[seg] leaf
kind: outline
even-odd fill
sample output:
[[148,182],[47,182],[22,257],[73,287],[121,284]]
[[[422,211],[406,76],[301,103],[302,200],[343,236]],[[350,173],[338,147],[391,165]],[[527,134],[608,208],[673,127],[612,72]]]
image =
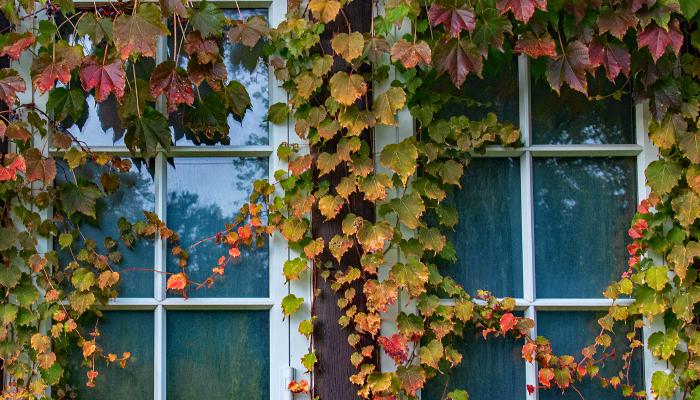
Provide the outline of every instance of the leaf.
[[104,39],[111,41],[113,40],[113,23],[110,18],[96,17],[95,13],[89,12],[84,12],[80,17],[76,25],[76,31],[79,36],[88,36],[94,44],[99,44]]
[[196,56],[198,61],[203,64],[208,64],[217,60],[219,55],[219,48],[216,41],[212,39],[204,39],[199,31],[194,31],[187,34],[184,45],[184,49],[187,54],[191,56]]
[[314,367],[317,362],[317,358],[315,354],[312,352],[304,355],[301,360],[302,365],[308,370],[306,371],[313,371]]
[[352,106],[340,111],[338,117],[338,121],[341,127],[347,129],[348,134],[356,136],[361,134],[364,130],[374,126],[375,122],[375,117],[368,110],[360,110],[355,106]]
[[429,20],[432,26],[443,25],[446,32],[454,37],[458,37],[462,31],[466,30],[470,32],[474,30],[476,26],[474,10],[466,5],[462,5],[458,7],[456,2],[448,5],[436,2],[431,4],[428,14]]
[[421,261],[414,257],[412,257],[405,263],[396,263],[391,269],[389,276],[392,279],[401,287],[407,289],[407,290],[411,297],[417,297],[426,292],[425,286],[428,282],[429,274],[429,270]]
[[495,8],[488,8],[480,13],[476,29],[473,34],[474,41],[478,48],[482,50],[488,49],[489,46],[502,51],[505,38],[505,33],[511,33],[512,27],[510,20],[501,14]]
[[700,163],[700,133],[696,132],[686,132],[680,137],[679,146],[684,153],[684,154],[692,163],[696,164]]
[[126,79],[124,68],[121,60],[116,60],[108,64],[101,64],[96,57],[89,57],[84,61],[80,70],[80,78],[83,89],[87,92],[94,88],[96,101],[99,102],[106,100],[110,93],[113,93],[117,99],[123,98]]
[[72,70],[79,66],[83,58],[82,46],[70,46],[64,41],[59,41],[53,45],[54,49],[53,52],[47,50],[40,52],[39,56],[34,58],[31,69],[31,74],[34,87],[38,89],[42,94],[53,88],[57,80],[64,84],[68,84],[70,80]]
[[645,47],[649,50],[655,63],[665,53],[668,47],[671,47],[675,54],[678,55],[683,44],[684,37],[680,30],[680,25],[678,19],[673,19],[669,25],[668,30],[664,29],[653,22],[646,26],[646,29],[637,31],[637,38],[638,46],[640,50]]
[[65,121],[70,118],[68,126],[72,125],[72,122],[77,121],[82,117],[87,105],[85,93],[78,88],[67,89],[67,88],[60,87],[52,89],[49,93],[48,100],[46,106],[46,112],[50,118],[54,118],[58,121]]
[[356,102],[355,101],[366,93],[367,89],[367,85],[361,75],[357,74],[350,75],[344,72],[337,72],[331,78],[329,82],[331,95],[336,101],[342,105],[349,106]]
[[678,384],[675,379],[673,374],[658,370],[654,372],[652,376],[652,389],[654,394],[666,398],[672,398],[678,388]]
[[645,283],[657,292],[663,290],[668,282],[668,275],[669,271],[667,266],[653,266],[648,269],[645,273]]
[[122,59],[125,60],[131,56],[136,56],[155,57],[158,37],[162,35],[168,35],[169,31],[163,22],[161,12],[157,5],[150,3],[140,3],[136,13],[130,14],[128,13],[118,16],[114,22],[114,43]]
[[[20,281],[22,274],[19,266],[15,265],[15,263],[12,263],[6,266],[1,264],[0,268],[0,285],[6,288],[11,289],[15,287]],[[5,234],[7,230],[0,230],[0,233]],[[15,236],[10,236],[13,240],[14,241]],[[3,238],[4,241],[8,239]],[[3,245],[2,247],[7,247]]]
[[269,36],[269,28],[266,20],[260,16],[251,16],[245,21],[235,21],[228,32],[228,39],[235,44],[239,42],[246,46],[251,48],[255,46],[261,38]]
[[36,42],[36,38],[31,31],[23,33],[10,32],[0,36],[0,56],[7,56],[14,60],[19,60],[23,52],[32,46]]
[[591,43],[589,49],[589,59],[592,69],[602,65],[605,67],[607,79],[614,83],[616,77],[622,72],[625,76],[629,76],[631,65],[631,57],[629,51],[624,45],[609,41],[603,42],[595,38]]
[[652,142],[657,146],[663,149],[670,149],[676,142],[676,138],[682,136],[685,132],[687,128],[687,124],[683,117],[675,113],[666,113],[660,125],[656,120],[652,120],[649,126],[649,135]]
[[187,276],[183,273],[179,273],[175,274],[172,274],[168,279],[165,287],[169,290],[179,291],[183,291],[187,287],[189,283]]
[[158,65],[153,72],[150,78],[149,86],[151,96],[155,98],[164,93],[167,100],[169,112],[174,112],[179,104],[193,105],[194,101],[194,94],[192,85],[185,72],[180,68],[178,68],[174,61],[167,61]]
[[226,81],[228,77],[227,71],[225,66],[221,60],[218,60],[213,63],[207,64],[200,63],[197,57],[192,57],[187,64],[187,72],[189,80],[195,85],[199,85],[203,82],[206,81],[213,91],[218,92],[220,91],[221,87]]
[[514,52],[525,54],[533,58],[546,57],[553,58],[557,57],[556,44],[548,32],[546,32],[539,37],[535,36],[532,32],[528,31],[518,39],[514,48]]
[[19,75],[17,71],[11,68],[2,68],[0,71],[0,100],[10,107],[15,103],[17,92],[24,92],[26,89],[26,85],[24,79]]
[[35,148],[31,148],[25,151],[24,157],[26,165],[27,180],[31,181],[43,181],[46,186],[50,185],[56,177],[56,165],[53,159],[43,157],[39,150]]
[[62,249],[67,249],[73,242],[73,235],[70,233],[61,233],[59,236],[58,241],[61,248]]
[[412,138],[408,138],[398,143],[391,144],[384,146],[380,154],[380,160],[381,164],[397,174],[405,185],[409,177],[415,173],[417,167],[418,151]]
[[450,400],[469,400],[469,397],[468,393],[464,390],[454,390],[448,393],[447,394],[447,398]]
[[349,63],[356,58],[360,57],[363,53],[364,47],[364,38],[362,33],[356,31],[349,34],[345,33],[336,34],[331,41],[331,45],[334,52],[339,55]]
[[0,322],[2,326],[6,326],[14,322],[17,316],[18,312],[18,307],[12,304],[0,304]]
[[61,187],[59,196],[65,212],[68,217],[77,212],[91,217],[96,218],[95,212],[96,200],[102,197],[102,193],[96,186],[92,185],[80,186],[72,184],[68,184]]
[[188,11],[187,2],[184,0],[159,0],[160,6],[163,14],[169,16],[173,14],[179,15],[180,17],[187,18],[188,16]]
[[683,190],[679,195],[672,200],[672,208],[676,213],[675,218],[683,227],[688,228],[693,224],[700,214],[700,196],[689,190]]
[[597,17],[597,25],[601,34],[608,32],[617,38],[622,39],[628,29],[637,26],[637,20],[634,14],[630,11],[628,7],[616,7],[614,10],[609,7],[603,7]]
[[666,332],[656,332],[649,336],[648,341],[648,347],[654,356],[663,360],[668,360],[673,354],[680,341],[679,338],[678,332],[673,330],[669,330]]
[[267,116],[268,120],[274,124],[280,124],[285,123],[289,114],[289,108],[287,104],[279,102],[281,103],[276,103],[270,106]]
[[125,137],[125,143],[133,155],[139,150],[141,154],[144,158],[149,158],[155,155],[158,145],[162,146],[165,150],[169,150],[171,142],[171,138],[168,121],[163,114],[150,107],[148,107],[142,111],[141,117],[130,120]]
[[298,280],[301,273],[307,269],[307,262],[303,259],[298,257],[284,262],[283,271],[285,277],[287,281]]
[[545,11],[547,10],[547,0],[498,0],[497,7],[500,13],[503,14],[507,13],[509,10],[512,11],[516,19],[522,22],[527,23],[534,14],[536,8]]
[[700,3],[696,0],[679,0],[680,4],[681,10],[686,20],[690,21],[700,9]]
[[645,172],[646,180],[647,185],[656,193],[660,195],[668,193],[676,186],[681,177],[682,171],[681,165],[675,162],[663,159],[660,159],[650,163]]
[[73,272],[71,279],[72,285],[78,290],[82,291],[86,291],[96,284],[96,281],[94,273],[84,268],[80,268]]
[[419,366],[413,365],[408,367],[403,366],[399,366],[396,371],[396,375],[399,381],[400,387],[410,395],[415,396],[417,391],[423,387],[426,381],[426,375],[424,370]]
[[284,316],[288,316],[293,314],[299,310],[304,302],[304,299],[296,297],[294,294],[289,294],[283,298],[281,304]]
[[345,203],[343,199],[339,196],[325,195],[320,198],[318,202],[318,206],[320,213],[324,216],[326,220],[331,220],[335,218],[341,210]]
[[237,81],[233,80],[224,87],[224,94],[227,106],[232,113],[239,118],[243,118],[247,110],[251,108],[251,99],[244,85]]
[[568,44],[565,52],[557,59],[553,59],[548,62],[546,73],[547,80],[552,88],[559,94],[562,84],[565,82],[573,89],[582,93],[587,94],[587,87],[586,68],[588,68],[590,63],[589,58],[589,51],[586,45],[580,41],[576,40]]
[[[395,42],[391,49],[391,56],[392,62],[396,62],[400,61],[405,68],[413,68],[421,62],[430,66],[432,62],[432,52],[427,42],[421,40],[416,43],[409,42],[404,39],[400,39],[399,41]],[[433,6],[437,4],[438,3],[434,3]]]
[[93,292],[76,292],[78,291],[72,293],[68,296],[68,300],[70,304],[72,309],[75,310],[78,314],[82,314],[95,304],[95,296]]
[[421,364],[427,365],[428,366],[439,370],[439,363],[442,358],[444,354],[444,349],[442,343],[436,339],[432,339],[427,345],[423,345],[419,348],[418,355],[419,355]]
[[222,10],[213,3],[206,0],[202,0],[197,7],[193,9],[189,21],[195,30],[201,33],[202,37],[207,38],[213,36],[219,36],[223,30],[223,26],[225,22],[225,16]]
[[322,23],[327,24],[334,21],[340,11],[341,7],[341,3],[336,0],[309,0],[308,6],[312,13],[314,17],[322,22]]
[[111,287],[118,283],[120,279],[120,275],[119,272],[107,270],[99,274],[98,281],[98,285],[100,289],[104,289],[107,287]]
[[392,87],[385,92],[377,96],[374,100],[373,107],[373,111],[376,117],[378,123],[386,125],[396,125],[395,114],[405,106],[406,98],[406,94],[402,88],[398,87]]
[[448,73],[456,87],[459,89],[466,79],[467,75],[471,72],[481,77],[483,66],[483,58],[481,53],[472,41],[467,36],[461,39],[452,38],[445,42],[441,41],[435,46],[433,54],[433,64],[439,73]]
[[292,217],[290,217],[283,222],[280,227],[280,230],[283,236],[290,242],[297,242],[301,240],[304,236],[308,228],[308,222],[303,219]]
[[420,196],[416,192],[412,192],[400,198],[396,198],[391,200],[390,204],[392,208],[397,214],[400,222],[409,229],[416,229],[422,225],[420,218],[425,211],[425,206]]
[[369,253],[382,250],[384,249],[385,243],[393,238],[393,228],[387,221],[379,221],[374,224],[367,221],[358,229],[357,236],[358,243],[362,246],[365,253]]

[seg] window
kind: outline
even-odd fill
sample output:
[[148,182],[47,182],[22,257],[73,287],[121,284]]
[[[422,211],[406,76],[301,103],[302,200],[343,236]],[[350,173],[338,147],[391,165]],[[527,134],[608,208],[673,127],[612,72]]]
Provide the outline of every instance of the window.
[[[180,270],[163,239],[157,238],[153,244],[141,243],[133,249],[119,248],[124,260],[120,271],[123,291],[105,307],[105,317],[98,327],[107,350],[118,353],[130,350],[132,357],[128,368],[101,368],[96,389],[86,389],[85,369],[77,369],[83,358],[78,354],[73,361],[72,382],[85,398],[124,399],[188,400],[199,398],[205,389],[207,399],[271,399],[284,389],[288,366],[297,364],[307,345],[292,348],[290,342],[297,340],[289,328],[297,323],[281,319],[280,301],[289,291],[306,289],[302,281],[294,288],[285,285],[281,266],[288,257],[286,242],[280,237],[274,236],[260,249],[244,251],[239,263],[226,270],[225,276],[217,278],[212,287],[189,292],[189,300],[166,290],[167,273]],[[228,77],[244,84],[251,97],[252,107],[240,121],[228,115],[229,139],[198,137],[183,127],[176,113],[170,115],[174,146],[169,153],[160,152],[153,161],[133,160],[133,170],[119,174],[120,189],[98,202],[99,225],[84,223],[80,229],[104,252],[105,237],[119,237],[118,219],[125,218],[132,222],[142,218],[141,209],[153,211],[180,235],[183,249],[224,229],[224,223],[231,221],[248,197],[254,180],[273,176],[273,171],[282,168],[273,151],[282,142],[289,141],[287,127],[269,125],[265,118],[270,101],[279,101],[285,95],[275,84],[258,48],[257,53],[226,43],[221,46]],[[98,105],[90,95],[86,112],[69,130],[97,153],[129,157],[113,97]],[[188,272],[193,281],[203,281],[211,272],[223,249],[207,241],[191,253]],[[225,14],[232,19],[262,14],[274,25],[282,19],[286,8],[284,1],[246,3],[252,9],[226,10]],[[137,76],[145,74],[165,59],[172,45],[160,39],[157,60],[141,60],[135,65]],[[89,181],[99,180],[99,166],[88,164],[79,168],[75,175]],[[93,48],[86,38],[66,38],[80,41],[88,55]],[[59,170],[57,185],[68,177]],[[157,102],[159,111],[166,112],[165,102]],[[179,64],[186,67],[188,59],[180,57]],[[85,4],[93,10],[93,2]]]
[[[611,303],[602,296],[603,290],[627,268],[626,232],[639,199],[646,197],[643,170],[649,160],[642,105],[634,107],[628,94],[617,100],[591,101],[565,87],[559,96],[543,81],[530,74],[531,61],[521,56],[510,63],[498,59],[499,65],[485,66],[484,81],[472,78],[465,83],[462,94],[487,103],[485,109],[520,126],[523,146],[516,149],[493,147],[471,160],[462,179],[462,189],[454,191],[447,201],[458,209],[459,223],[450,237],[457,252],[458,263],[440,266],[442,272],[453,277],[470,293],[485,288],[498,297],[513,297],[521,313],[537,322],[533,332],[550,338],[555,353],[580,356],[580,350],[591,343],[599,330],[597,321]],[[463,363],[451,375],[428,383],[421,398],[432,400],[441,398],[446,381],[451,388],[467,388],[473,400],[500,399],[545,399],[578,398],[574,391],[563,395],[557,390],[541,390],[528,396],[526,385],[538,386],[536,366],[523,362],[520,353],[521,344],[504,338],[492,339],[486,343],[479,335],[466,333],[464,341],[456,345],[466,354]],[[587,398],[615,399],[622,396],[589,380],[577,386]],[[644,386],[645,369],[652,369],[637,350],[630,376],[639,389]],[[609,94],[614,90],[603,78],[594,80],[588,90],[593,94]],[[620,331],[614,343],[624,349],[626,325],[617,322]],[[459,106],[452,106],[446,111],[451,115],[460,114]],[[621,366],[619,361],[608,362],[608,370]]]

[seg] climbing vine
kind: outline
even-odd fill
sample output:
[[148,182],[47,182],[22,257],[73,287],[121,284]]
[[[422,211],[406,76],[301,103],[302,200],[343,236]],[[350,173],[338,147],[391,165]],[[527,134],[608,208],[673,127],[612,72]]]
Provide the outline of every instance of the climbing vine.
[[[348,329],[348,345],[356,350],[349,361],[358,369],[350,378],[364,399],[413,399],[426,381],[459,365],[463,357],[451,343],[467,329],[476,329],[483,337],[510,336],[522,341],[522,358],[539,367],[539,385],[578,392],[577,383],[592,379],[635,399],[647,396],[628,376],[633,357],[645,347],[669,367],[652,375],[652,390],[655,397],[700,399],[698,306],[700,291],[695,257],[700,257],[697,218],[700,214],[700,64],[699,2],[695,0],[392,0],[376,2],[370,28],[354,27],[345,15],[351,1],[317,0],[291,6],[285,19],[272,30],[261,16],[229,18],[213,3],[163,0],[159,4],[136,2],[76,9],[70,0],[38,2],[2,1],[0,9],[12,27],[0,35],[0,54],[14,62],[0,71],[0,98],[9,108],[0,114],[0,225],[0,357],[13,380],[2,392],[5,398],[43,398],[50,386],[55,397],[67,397],[65,362],[76,345],[82,354],[89,385],[94,385],[104,364],[117,363],[127,368],[131,353],[109,353],[109,343],[100,343],[98,326],[86,327],[83,321],[119,292],[121,245],[131,249],[140,240],[167,239],[182,271],[168,274],[167,289],[184,294],[213,283],[241,253],[239,247],[260,246],[274,232],[282,233],[296,254],[282,266],[286,280],[295,281],[310,272],[327,280],[339,295],[340,325]],[[478,110],[483,104],[437,89],[444,75],[459,89],[470,75],[481,77],[486,65],[521,54],[529,57],[555,92],[565,85],[588,96],[588,79],[603,75],[617,87],[611,98],[627,95],[649,106],[649,135],[660,154],[645,171],[651,194],[640,203],[630,229],[629,269],[604,292],[609,299],[633,297],[631,306],[616,301],[599,321],[601,332],[579,355],[557,355],[547,338],[530,336],[534,321],[517,316],[513,299],[498,299],[488,292],[469,293],[437,267],[456,260],[456,252],[444,234],[458,223],[456,210],[443,200],[460,182],[471,157],[490,145],[519,146],[519,129],[489,113],[477,118],[450,115],[444,110],[453,104]],[[221,246],[222,255],[205,282],[193,282],[187,269],[190,249],[181,248],[177,234],[150,212],[140,221],[119,220],[119,236],[98,244],[82,232],[81,223],[96,219],[96,201],[119,188],[118,172],[132,170],[132,160],[95,153],[67,128],[84,124],[88,92],[98,103],[115,100],[126,146],[145,168],[159,151],[168,152],[172,141],[168,116],[174,116],[198,143],[226,142],[228,134],[227,117],[243,118],[252,101],[243,84],[228,76],[222,61],[222,40],[252,48],[264,44],[269,64],[288,95],[288,102],[271,105],[267,118],[274,124],[292,123],[296,137],[276,150],[289,168],[275,172],[274,181],[255,181],[249,203],[211,241]],[[394,126],[405,109],[416,122],[415,135],[373,151],[382,126]],[[299,323],[298,331],[310,339],[309,352],[301,361],[311,374],[318,361],[313,348],[315,317]],[[313,301],[289,294],[280,304],[286,318]],[[627,351],[616,355],[612,340],[616,325],[627,325]],[[312,374],[289,385],[293,393],[314,393]],[[622,370],[605,377],[599,366],[615,356],[624,360]],[[385,313],[394,303],[410,301],[417,307],[388,320]],[[394,360],[396,368],[379,370],[373,360],[380,348]],[[171,54],[164,58],[157,54],[157,36],[171,36]],[[312,222],[339,225],[338,232],[327,237],[312,229]],[[96,180],[86,180],[75,171],[92,164],[101,168]],[[656,321],[665,327],[642,341],[641,329]],[[468,387],[444,393],[444,399],[466,400]],[[381,336],[381,324],[395,324],[397,334]],[[358,216],[368,206],[376,210],[374,218]],[[55,243],[55,251],[42,250],[47,242]]]

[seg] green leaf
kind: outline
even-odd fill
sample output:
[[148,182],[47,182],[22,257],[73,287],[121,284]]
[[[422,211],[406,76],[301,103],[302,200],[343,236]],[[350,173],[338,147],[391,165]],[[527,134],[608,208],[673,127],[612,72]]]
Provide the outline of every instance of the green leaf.
[[667,309],[667,304],[665,299],[662,295],[651,288],[641,286],[636,289],[635,296],[635,306],[638,308],[639,312],[650,318],[663,312]]
[[700,214],[700,196],[689,190],[683,190],[677,197],[672,200],[672,208],[676,213],[675,217],[682,226],[688,228],[693,224]]
[[422,225],[420,218],[425,211],[425,206],[423,201],[419,194],[415,192],[407,194],[400,198],[392,199],[390,203],[391,207],[397,214],[400,222],[408,228],[411,229],[416,229]]
[[663,290],[668,282],[668,275],[669,271],[668,267],[664,266],[655,266],[648,269],[645,273],[645,283],[652,288],[657,292]]
[[41,369],[41,375],[46,384],[50,385],[54,385],[58,383],[63,375],[64,370],[58,362],[54,362],[50,368],[46,369]]
[[272,105],[269,109],[267,117],[269,121],[275,124],[280,124],[285,123],[289,114],[289,107],[284,103],[280,102]]
[[678,388],[678,384],[675,380],[674,375],[667,373],[663,371],[656,371],[652,376],[652,390],[656,395],[670,399]]
[[14,246],[17,239],[17,233],[16,229],[10,227],[6,228],[4,227],[0,227],[0,251],[4,251],[9,249]]
[[91,271],[84,268],[80,268],[74,271],[71,282],[75,288],[81,291],[86,291],[96,284],[95,274]]
[[299,258],[289,260],[285,261],[284,265],[283,270],[284,275],[287,281],[290,281],[299,279],[299,275],[307,268],[307,263],[305,259]]
[[88,12],[81,14],[81,15],[76,27],[77,32],[80,37],[88,35],[94,44],[98,44],[105,38],[110,41],[113,40],[113,24],[110,18],[96,18],[95,13]]
[[251,108],[251,99],[244,85],[237,81],[233,80],[224,87],[224,91],[226,104],[230,111],[238,118],[243,118],[247,110]]
[[19,283],[22,273],[20,268],[14,261],[8,265],[0,264],[0,283],[3,287],[12,289]]
[[448,393],[447,396],[449,400],[469,400],[469,396],[467,392],[464,390],[455,390]]
[[314,328],[314,322],[317,318],[315,316],[310,319],[300,322],[298,328],[298,332],[303,335],[308,339],[313,334]]
[[168,121],[164,115],[151,107],[147,107],[142,112],[141,116],[137,118],[133,118],[128,121],[125,137],[125,142],[132,154],[136,154],[137,150],[141,153],[142,157],[147,158],[155,157],[158,145],[162,146],[167,152],[170,148],[171,142],[171,136]]
[[15,321],[18,313],[18,307],[13,304],[0,304],[0,322],[2,326],[6,326],[11,323]]
[[304,299],[296,297],[294,294],[289,294],[283,298],[281,305],[282,305],[283,313],[286,316],[290,315],[298,311],[304,302]]
[[49,95],[46,107],[46,111],[50,118],[54,118],[58,121],[64,122],[69,126],[86,116],[86,97],[84,92],[77,88],[69,89],[61,87],[57,87],[49,91]]
[[647,180],[647,184],[651,187],[653,191],[660,195],[668,193],[676,186],[682,175],[682,168],[680,164],[672,161],[671,162],[663,159],[652,162],[646,169],[645,173]]
[[72,292],[68,297],[69,302],[73,310],[80,314],[88,310],[95,302],[95,295],[91,292]]
[[648,346],[653,355],[664,360],[668,360],[673,354],[680,340],[677,330],[670,330],[666,332],[654,332],[648,339]]
[[386,221],[380,221],[375,224],[365,221],[357,232],[357,239],[359,243],[363,248],[366,253],[378,251],[384,249],[385,243],[393,238],[393,227]]
[[684,152],[686,157],[692,162],[696,164],[700,163],[700,133],[696,132],[685,132],[680,138],[679,146]]
[[11,293],[16,297],[17,301],[21,307],[28,308],[38,300],[39,296],[39,292],[31,281],[27,281],[20,283],[20,285],[14,288]]
[[439,369],[439,363],[442,358],[444,353],[444,349],[442,344],[438,339],[434,339],[426,345],[421,346],[418,352],[422,364],[427,365],[435,369]]
[[679,114],[667,113],[661,123],[660,125],[653,119],[649,126],[649,137],[655,145],[662,149],[668,149],[676,143],[676,137],[684,133],[687,128],[687,124]]
[[60,192],[60,197],[63,208],[67,215],[70,216],[77,212],[95,218],[96,216],[95,212],[96,200],[102,197],[102,192],[95,185],[77,186],[72,184],[62,185]]
[[392,126],[396,124],[395,116],[397,112],[403,108],[406,102],[406,94],[402,88],[398,87],[392,87],[385,92],[379,95],[374,99],[373,108],[378,123]]
[[390,272],[390,278],[394,280],[400,287],[406,288],[412,297],[417,297],[426,291],[425,287],[428,281],[429,273],[428,268],[418,259],[413,257],[405,263],[396,263],[392,268]]
[[419,230],[418,235],[419,242],[423,245],[423,249],[426,251],[431,250],[435,253],[441,252],[446,242],[446,238],[440,231],[440,230],[434,227],[429,228],[425,228],[421,227]]
[[[686,19],[686,20],[690,21],[700,9],[700,3],[696,0],[679,0],[682,12]],[[697,27],[696,30],[697,32]]]
[[199,7],[192,11],[192,14],[189,20],[195,30],[199,30],[203,38],[221,35],[225,18],[224,13],[214,4],[205,0],[199,3]]
[[409,177],[415,173],[417,167],[418,151],[412,138],[410,138],[402,141],[403,142],[388,145],[383,148],[380,155],[380,161],[383,165],[399,175],[404,185],[405,185]]
[[317,359],[316,355],[312,352],[313,353],[308,353],[304,355],[301,359],[301,362],[304,367],[309,371],[313,371],[315,365],[317,361]]

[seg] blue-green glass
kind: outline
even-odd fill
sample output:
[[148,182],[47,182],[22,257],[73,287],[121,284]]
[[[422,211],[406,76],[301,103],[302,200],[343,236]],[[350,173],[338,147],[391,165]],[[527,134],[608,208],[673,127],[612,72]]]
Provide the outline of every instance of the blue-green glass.
[[[103,360],[97,359],[96,365],[99,375],[96,379],[96,385],[93,389],[86,387],[88,366],[80,365],[84,358],[78,347],[70,358],[67,373],[71,375],[69,381],[79,392],[78,399],[125,400],[150,400],[154,398],[154,324],[152,311],[107,311],[104,319],[99,321],[98,329],[101,335],[97,339],[99,345],[108,353],[113,353],[121,357],[124,352],[130,352],[131,356],[127,363],[126,368],[121,368],[117,362],[107,365]],[[88,329],[94,329],[94,322]]]
[[[176,118],[173,125],[175,143],[181,146],[207,144],[240,145],[263,145],[269,143],[267,115],[269,100],[268,88],[269,84],[269,69],[264,59],[262,41],[252,49],[238,43],[232,43],[227,40],[223,40],[220,46],[222,57],[227,73],[227,83],[233,80],[240,82],[247,89],[251,102],[251,106],[246,112],[242,120],[235,119],[233,114],[229,114],[227,120],[229,127],[228,136],[214,140],[194,137],[191,133],[179,125]],[[224,11],[226,17],[237,20],[244,20],[255,15],[262,16],[267,19],[268,9],[229,9]],[[178,52],[180,66],[186,67],[189,56],[182,50]],[[172,50],[172,38],[168,45]]]
[[[261,158],[233,158],[229,157],[209,158],[174,158],[174,166],[169,164],[167,172],[167,225],[180,235],[180,245],[187,250],[191,245],[226,229],[225,224],[232,224],[240,208],[248,199],[254,181],[268,176],[268,160]],[[227,266],[225,276],[217,275],[212,286],[190,291],[188,295],[192,297],[267,297],[269,289],[269,254],[267,241],[263,247],[251,249],[240,247],[241,256]],[[228,246],[216,244],[214,240],[208,240],[191,249],[188,266],[188,275],[193,282],[204,282],[212,273],[212,268],[217,267],[217,260],[223,255],[227,255]],[[166,269],[170,272],[180,272],[175,258],[169,254]]]
[[446,375],[439,375],[428,381],[421,393],[422,400],[442,400],[444,393],[457,389],[468,390],[470,400],[513,400],[526,398],[526,389],[525,366],[521,354],[522,343],[510,337],[491,337],[485,341],[480,334],[469,328],[464,334],[464,339],[456,340],[452,345],[464,356],[462,361],[454,370],[444,369],[450,373]]
[[269,311],[170,311],[167,315],[167,363],[166,367],[168,400],[229,400],[234,399],[257,400],[270,399],[269,377],[270,373]]
[[495,113],[500,121],[507,121],[517,125],[519,112],[518,75],[517,59],[504,57],[491,53],[487,59],[482,78],[470,73],[460,89],[456,89],[448,76],[444,75],[436,82],[435,87],[437,91],[455,96],[441,111],[440,118],[464,115],[471,119],[481,119],[489,112]]
[[447,264],[441,267],[441,272],[449,275],[459,282],[470,293],[475,293],[479,289],[490,290],[497,296],[522,297],[522,251],[519,158],[474,158],[465,169],[465,173],[461,181],[462,187],[447,198],[447,203],[458,210],[459,222],[454,231],[448,231],[447,235],[457,252],[457,264]]
[[[118,250],[122,256],[122,263],[110,263],[113,269],[120,273],[119,297],[152,297],[154,288],[153,280],[154,258],[154,247],[152,241],[141,239],[135,240],[133,248],[129,249],[119,239],[118,219],[125,218],[132,223],[144,219],[143,211],[154,211],[154,184],[153,179],[146,166],[142,165],[138,169],[135,164],[130,172],[118,174],[120,184],[118,190],[96,201],[96,220],[85,218],[80,226],[81,231],[86,237],[95,241],[97,245],[97,251],[106,255],[107,251],[104,245],[105,238],[110,237],[118,242]],[[90,163],[77,168],[75,172],[77,178],[92,182],[98,185],[102,174],[109,171],[107,167],[103,167]],[[62,161],[58,163],[57,185],[72,179],[67,165]],[[61,260],[68,260],[68,255],[64,253]]]
[[[594,343],[594,339],[601,329],[597,322],[598,319],[604,316],[605,312],[543,311],[537,313],[538,334],[544,336],[550,340],[555,354],[569,354],[581,360],[581,349]],[[613,359],[606,360],[605,364],[600,365],[600,376],[609,377],[616,375],[622,368],[624,363],[621,359],[621,355],[630,349],[625,335],[632,330],[630,326],[619,322],[615,326],[615,334],[613,338],[613,346],[616,350],[617,356]],[[574,385],[580,390],[585,399],[621,400],[626,398],[619,391],[612,388],[602,388],[599,382],[586,378],[582,382]],[[643,390],[643,360],[640,349],[637,349],[633,356],[629,377],[636,390]],[[567,399],[580,399],[579,395],[568,389],[563,395],[559,389],[541,390],[538,398],[544,400]]]
[[[634,143],[633,112],[632,98],[629,94],[624,95],[621,100],[615,100],[611,95],[602,100],[589,100],[586,96],[563,85],[560,96],[556,94],[544,80],[537,80],[532,83],[532,99],[531,103],[533,144],[611,144]],[[598,78],[589,79],[589,95],[610,95],[616,88],[601,74]]]
[[534,158],[533,186],[535,230],[535,251],[536,293],[538,298],[602,297],[603,290],[613,281],[619,279],[621,273],[627,269],[627,254],[625,249],[628,239],[625,234],[635,210],[636,198],[636,160],[632,157],[586,158]]

